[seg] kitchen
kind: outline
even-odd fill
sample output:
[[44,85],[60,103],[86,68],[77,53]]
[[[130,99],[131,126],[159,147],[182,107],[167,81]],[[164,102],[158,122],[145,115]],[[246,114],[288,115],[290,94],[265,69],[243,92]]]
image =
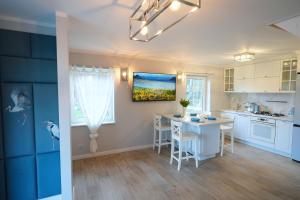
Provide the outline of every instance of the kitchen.
[[[294,95],[300,93],[298,86],[296,92],[296,77],[300,70],[300,65],[297,61],[297,57],[291,57],[291,58],[248,64],[241,66],[229,68],[225,68],[224,73],[224,92],[230,97],[230,108],[222,110],[219,114],[223,117],[234,119],[234,126],[233,133],[236,140],[243,143],[299,161],[299,142],[297,144],[299,132],[297,125],[299,121],[297,113],[299,112],[299,106],[296,102],[300,102],[299,95]],[[297,81],[298,85],[300,81]]]

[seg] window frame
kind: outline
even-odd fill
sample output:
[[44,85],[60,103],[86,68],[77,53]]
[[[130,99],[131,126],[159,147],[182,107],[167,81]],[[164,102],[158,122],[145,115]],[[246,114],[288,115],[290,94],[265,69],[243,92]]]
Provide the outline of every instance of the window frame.
[[[202,89],[204,90],[204,96],[202,101],[202,107],[201,109],[197,109],[193,108],[194,109],[189,108],[190,106],[187,107],[187,112],[195,112],[200,113],[198,112],[206,113],[210,112],[210,81],[208,77],[209,76],[198,74],[188,74],[186,75],[185,92],[185,96],[187,99],[187,95],[188,89],[187,90],[188,83],[188,79],[193,79],[204,80],[204,84]],[[201,110],[203,111],[200,111]]]
[[[70,98],[71,110],[70,116],[71,118],[71,127],[76,127],[87,126],[87,122],[83,122],[79,120],[76,122],[74,122],[73,110],[73,106],[74,102],[72,101],[76,98],[72,97],[74,96],[73,91],[75,91],[74,87],[72,83],[72,81],[70,81],[70,94],[71,100]],[[115,89],[116,85],[116,81],[114,80],[113,94],[114,94],[112,98],[113,103],[112,110],[113,116],[113,120],[109,120],[105,122],[103,122],[103,125],[112,125],[116,123],[115,106],[116,102],[115,101],[116,90]],[[70,75],[70,80],[72,80],[71,76],[71,72]],[[114,78],[115,80],[115,76],[114,74]]]

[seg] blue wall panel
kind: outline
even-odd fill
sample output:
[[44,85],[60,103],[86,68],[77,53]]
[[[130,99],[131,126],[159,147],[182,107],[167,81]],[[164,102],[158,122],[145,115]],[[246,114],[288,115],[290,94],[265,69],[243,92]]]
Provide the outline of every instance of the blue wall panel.
[[37,153],[42,153],[46,152],[59,151],[59,137],[57,138],[55,131],[57,131],[56,127],[58,127],[59,120],[58,113],[58,97],[57,84],[34,84],[33,89],[34,87],[34,106],[35,126],[36,148]]
[[54,153],[42,154],[37,155],[37,174],[38,194],[38,198],[44,198],[50,196],[56,195],[61,193],[60,172],[60,155],[59,151]]
[[2,81],[7,82],[51,82],[49,83],[57,82],[57,65],[55,60],[46,60],[32,59],[28,59],[8,57],[1,57],[0,63],[1,69],[1,77]]
[[14,56],[29,57],[30,57],[30,34],[28,33],[20,32],[5,30],[0,30],[0,55]]
[[[2,115],[0,111],[0,158],[1,160],[4,156],[3,151],[4,148],[3,143],[3,138],[2,123],[2,116],[1,118]],[[0,106],[1,104],[1,98],[0,100]]]
[[5,177],[4,168],[4,164],[3,160],[0,160],[0,200],[4,200],[6,199],[5,196]]
[[2,102],[3,124],[4,142],[5,152],[5,156],[8,157],[18,156],[25,155],[31,155],[35,153],[34,142],[34,130],[33,121],[32,88],[32,84],[2,84]]
[[51,36],[35,34],[31,34],[31,47],[32,53],[31,51],[32,57],[33,58],[37,58],[52,59],[56,59],[56,38],[55,36]]
[[6,162],[6,174],[7,180],[6,178],[7,186],[7,198],[10,200],[35,200],[37,195],[36,194],[36,174],[35,176],[36,169],[35,164],[35,160],[34,156],[30,156],[28,157],[24,157],[13,159],[7,159]]

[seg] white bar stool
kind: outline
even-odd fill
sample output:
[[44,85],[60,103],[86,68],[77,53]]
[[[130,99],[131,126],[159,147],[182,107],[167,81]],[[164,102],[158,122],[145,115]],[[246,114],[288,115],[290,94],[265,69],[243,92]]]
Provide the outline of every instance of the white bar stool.
[[221,157],[223,156],[225,143],[225,134],[229,132],[231,136],[231,152],[234,153],[234,130],[233,132],[234,126],[234,122],[231,123],[220,125],[221,137],[221,154],[220,152]]
[[[156,145],[158,148],[158,154],[160,154],[161,148],[161,146],[167,145],[171,144],[171,142],[167,140],[170,138],[171,133],[171,129],[170,124],[162,124],[162,117],[159,115],[155,115],[154,118],[154,128],[153,145],[153,150],[155,150]],[[158,139],[157,136],[157,132],[158,134]],[[165,136],[164,138],[162,137]],[[169,134],[169,138],[168,136]]]
[[[171,124],[171,131],[172,135],[171,144],[171,153],[170,164],[172,164],[174,158],[178,163],[178,171],[180,171],[181,165],[181,160],[185,159],[194,158],[195,160],[196,168],[198,168],[198,161],[197,157],[198,153],[197,144],[198,140],[198,136],[196,133],[188,132],[182,132],[182,122],[173,121],[172,119]],[[182,157],[183,147],[184,143],[186,143],[187,142],[193,142],[194,144],[194,155],[190,155],[186,153],[185,152],[185,157]],[[178,151],[175,151],[175,141],[179,142],[178,143],[179,149]],[[177,157],[174,155],[178,153],[178,157]]]

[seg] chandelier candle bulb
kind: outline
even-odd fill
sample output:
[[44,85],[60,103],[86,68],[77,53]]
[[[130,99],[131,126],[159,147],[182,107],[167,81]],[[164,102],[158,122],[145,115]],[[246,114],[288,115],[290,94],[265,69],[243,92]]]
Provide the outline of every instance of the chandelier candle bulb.
[[181,5],[181,3],[179,1],[175,0],[171,3],[170,8],[172,11],[176,11],[180,9]]

